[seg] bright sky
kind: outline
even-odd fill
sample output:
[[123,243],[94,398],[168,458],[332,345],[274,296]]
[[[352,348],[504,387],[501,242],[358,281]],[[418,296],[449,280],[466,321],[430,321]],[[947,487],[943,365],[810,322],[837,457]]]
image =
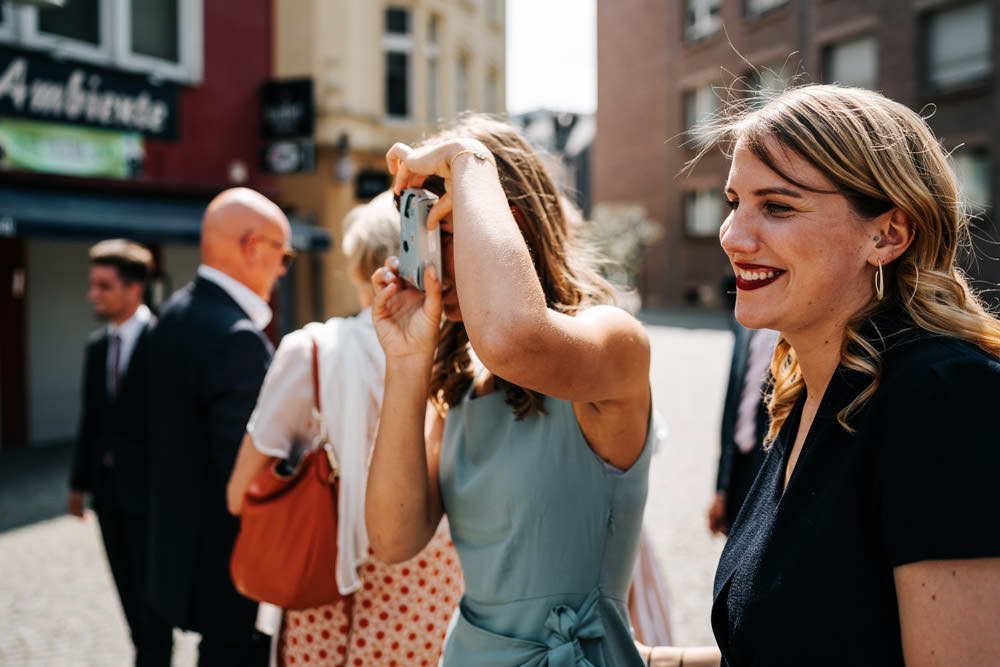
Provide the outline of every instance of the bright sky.
[[593,113],[596,109],[596,0],[507,0],[507,20],[506,77],[507,111],[513,114],[545,108],[554,110]]

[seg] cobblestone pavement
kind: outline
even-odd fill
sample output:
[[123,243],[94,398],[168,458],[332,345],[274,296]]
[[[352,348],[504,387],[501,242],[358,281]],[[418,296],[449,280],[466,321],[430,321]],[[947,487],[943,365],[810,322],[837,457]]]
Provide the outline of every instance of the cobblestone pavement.
[[[101,545],[96,517],[91,514],[83,521],[63,514],[70,449],[66,444],[0,453],[0,665],[43,667],[125,667],[132,662],[132,650]],[[712,579],[723,541],[708,534],[705,513],[713,493],[718,444],[718,426],[732,337],[721,314],[672,312],[643,314],[653,344],[653,387],[655,404],[665,418],[671,434],[653,459],[646,522],[670,588],[675,643],[686,645],[711,644],[710,612]],[[174,667],[194,667],[198,635],[176,632]]]

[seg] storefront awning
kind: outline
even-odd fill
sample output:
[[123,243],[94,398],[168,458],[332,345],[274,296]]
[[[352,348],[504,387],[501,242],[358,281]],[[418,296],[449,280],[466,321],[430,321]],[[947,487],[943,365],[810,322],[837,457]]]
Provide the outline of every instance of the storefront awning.
[[[174,199],[118,194],[57,191],[30,188],[0,187],[0,237],[77,239],[88,240],[122,237],[145,243],[173,243],[196,244],[199,240],[202,215],[209,200]],[[301,251],[322,251],[331,248],[331,238],[325,230],[292,218],[292,248]]]

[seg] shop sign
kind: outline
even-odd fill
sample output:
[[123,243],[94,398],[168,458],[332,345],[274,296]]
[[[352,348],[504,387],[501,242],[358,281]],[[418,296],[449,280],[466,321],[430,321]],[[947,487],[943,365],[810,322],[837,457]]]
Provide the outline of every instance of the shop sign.
[[278,174],[310,172],[315,170],[316,150],[315,142],[310,139],[301,139],[297,140],[282,140],[263,143],[261,151],[261,164],[263,171]]
[[295,137],[309,137],[313,135],[315,121],[313,87],[313,81],[309,78],[302,79],[276,80],[266,82],[260,87],[261,109],[261,138],[268,139]]
[[149,78],[100,67],[60,62],[41,54],[0,47],[0,116],[11,116],[117,130],[137,132],[154,138],[172,140],[178,137],[178,91],[176,85],[164,83],[153,84]]
[[142,175],[144,152],[142,135],[136,132],[118,132],[74,126],[9,119],[0,119],[0,167],[82,177],[132,178]]

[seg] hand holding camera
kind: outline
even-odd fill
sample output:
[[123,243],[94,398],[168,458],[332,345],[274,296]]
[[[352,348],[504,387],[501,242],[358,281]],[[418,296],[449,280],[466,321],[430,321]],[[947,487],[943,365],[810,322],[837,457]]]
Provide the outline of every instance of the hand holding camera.
[[425,290],[423,275],[427,266],[433,265],[437,276],[442,276],[440,227],[435,225],[433,229],[428,229],[427,224],[428,214],[438,199],[438,195],[428,189],[437,185],[431,182],[435,177],[427,177],[423,188],[408,188],[403,190],[399,198],[400,221],[400,250],[398,271],[400,276],[419,289]]

